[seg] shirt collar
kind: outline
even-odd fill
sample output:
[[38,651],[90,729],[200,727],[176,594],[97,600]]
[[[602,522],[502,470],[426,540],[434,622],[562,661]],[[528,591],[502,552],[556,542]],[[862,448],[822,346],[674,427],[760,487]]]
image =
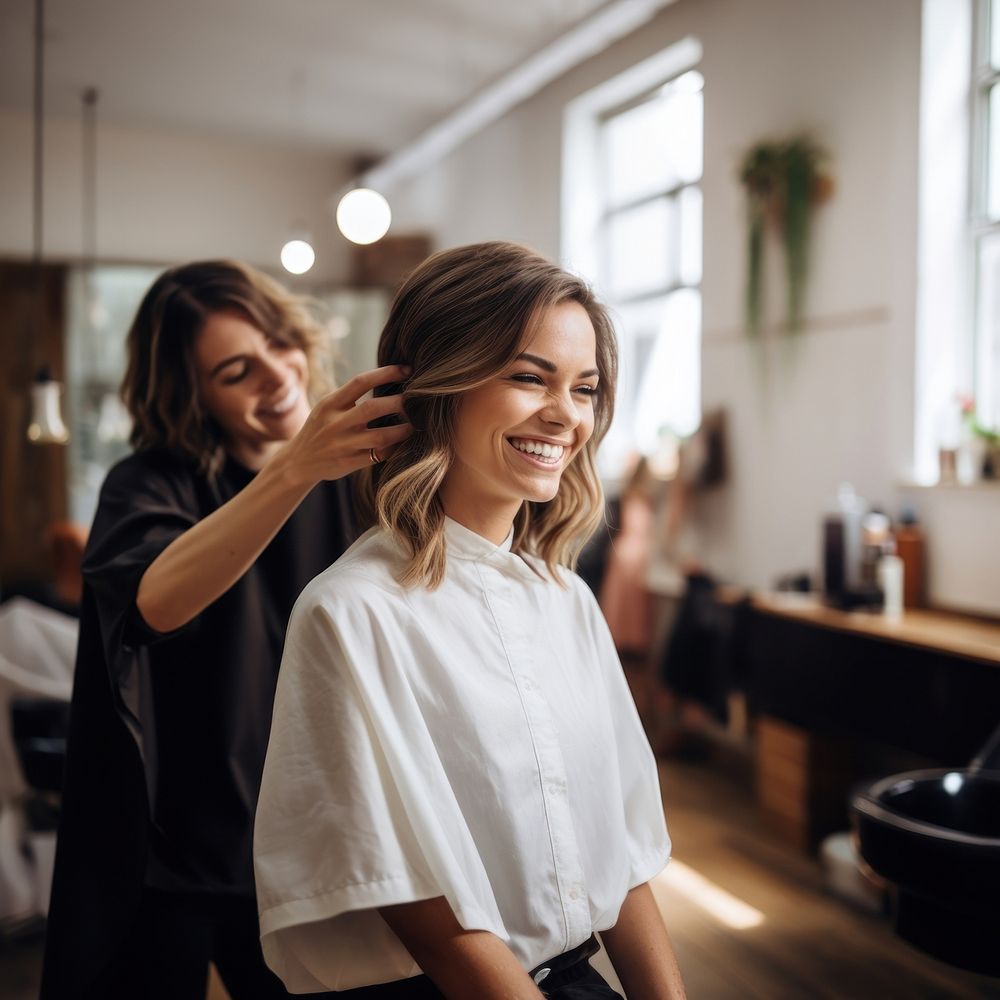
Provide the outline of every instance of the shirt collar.
[[455,558],[490,564],[496,568],[530,580],[537,581],[538,576],[521,556],[511,552],[514,531],[512,527],[504,541],[497,545],[456,521],[446,516],[444,520],[444,531],[447,555]]

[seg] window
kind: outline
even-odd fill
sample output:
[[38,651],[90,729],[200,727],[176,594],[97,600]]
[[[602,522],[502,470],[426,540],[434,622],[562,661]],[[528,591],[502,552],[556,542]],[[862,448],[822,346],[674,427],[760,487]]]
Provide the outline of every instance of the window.
[[986,428],[1000,429],[1000,0],[980,0],[976,29],[973,87],[974,104],[973,135],[974,178],[971,203],[975,288],[975,341],[973,366],[977,421]]
[[601,473],[616,479],[631,452],[652,454],[662,446],[664,436],[678,438],[694,433],[700,422],[700,384],[702,233],[703,77],[693,68],[702,53],[695,41],[688,39],[577,99],[567,108],[564,153],[563,256],[567,265],[589,279],[614,312],[619,337],[620,371],[615,421],[601,450]]

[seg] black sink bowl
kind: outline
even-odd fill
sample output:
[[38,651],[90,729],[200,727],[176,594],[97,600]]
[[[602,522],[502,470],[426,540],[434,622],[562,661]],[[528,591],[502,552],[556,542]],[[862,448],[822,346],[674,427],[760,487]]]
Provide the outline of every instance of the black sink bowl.
[[907,772],[882,779],[852,796],[852,810],[862,858],[892,889],[895,929],[904,939],[945,962],[981,973],[1000,977],[1000,770],[938,769]]

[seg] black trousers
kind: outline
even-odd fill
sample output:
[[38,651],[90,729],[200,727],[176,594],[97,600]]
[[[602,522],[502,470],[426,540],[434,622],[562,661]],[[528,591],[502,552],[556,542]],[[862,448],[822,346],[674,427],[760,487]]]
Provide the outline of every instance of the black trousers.
[[261,951],[256,903],[252,898],[182,895],[145,889],[133,929],[112,964],[102,975],[91,995],[98,1000],[204,1000],[210,960],[215,964],[232,1000],[272,1000],[289,996],[280,980],[267,968]]
[[[554,984],[544,981],[539,986],[543,994],[551,1000],[622,1000],[621,995],[611,988],[594,968],[585,962],[573,976],[568,972]],[[443,996],[427,977],[419,976],[412,979],[340,993],[327,994],[328,996],[354,999],[355,997],[374,1000],[444,1000]]]
[[[551,1000],[622,1000],[621,995],[611,988],[599,973],[584,959],[563,971],[554,972],[539,983],[539,987],[543,994]],[[361,1000],[445,1000],[444,996],[427,976],[418,976],[406,980],[358,989],[343,993],[328,994],[331,996]]]

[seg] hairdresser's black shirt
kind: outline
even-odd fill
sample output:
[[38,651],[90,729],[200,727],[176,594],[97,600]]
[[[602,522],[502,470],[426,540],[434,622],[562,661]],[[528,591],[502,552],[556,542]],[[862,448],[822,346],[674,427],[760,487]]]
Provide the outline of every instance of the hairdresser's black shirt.
[[103,965],[126,930],[143,884],[167,891],[252,896],[252,828],[285,629],[293,604],[304,586],[343,552],[353,539],[349,485],[344,480],[317,485],[240,580],[192,621],[172,634],[156,633],[140,618],[134,599],[145,568],[175,539],[250,483],[253,474],[231,459],[211,481],[186,462],[159,450],[131,455],[112,469],[104,484],[84,559],[84,590],[67,762],[46,958],[46,996],[62,995],[56,981],[80,982],[66,964]]

